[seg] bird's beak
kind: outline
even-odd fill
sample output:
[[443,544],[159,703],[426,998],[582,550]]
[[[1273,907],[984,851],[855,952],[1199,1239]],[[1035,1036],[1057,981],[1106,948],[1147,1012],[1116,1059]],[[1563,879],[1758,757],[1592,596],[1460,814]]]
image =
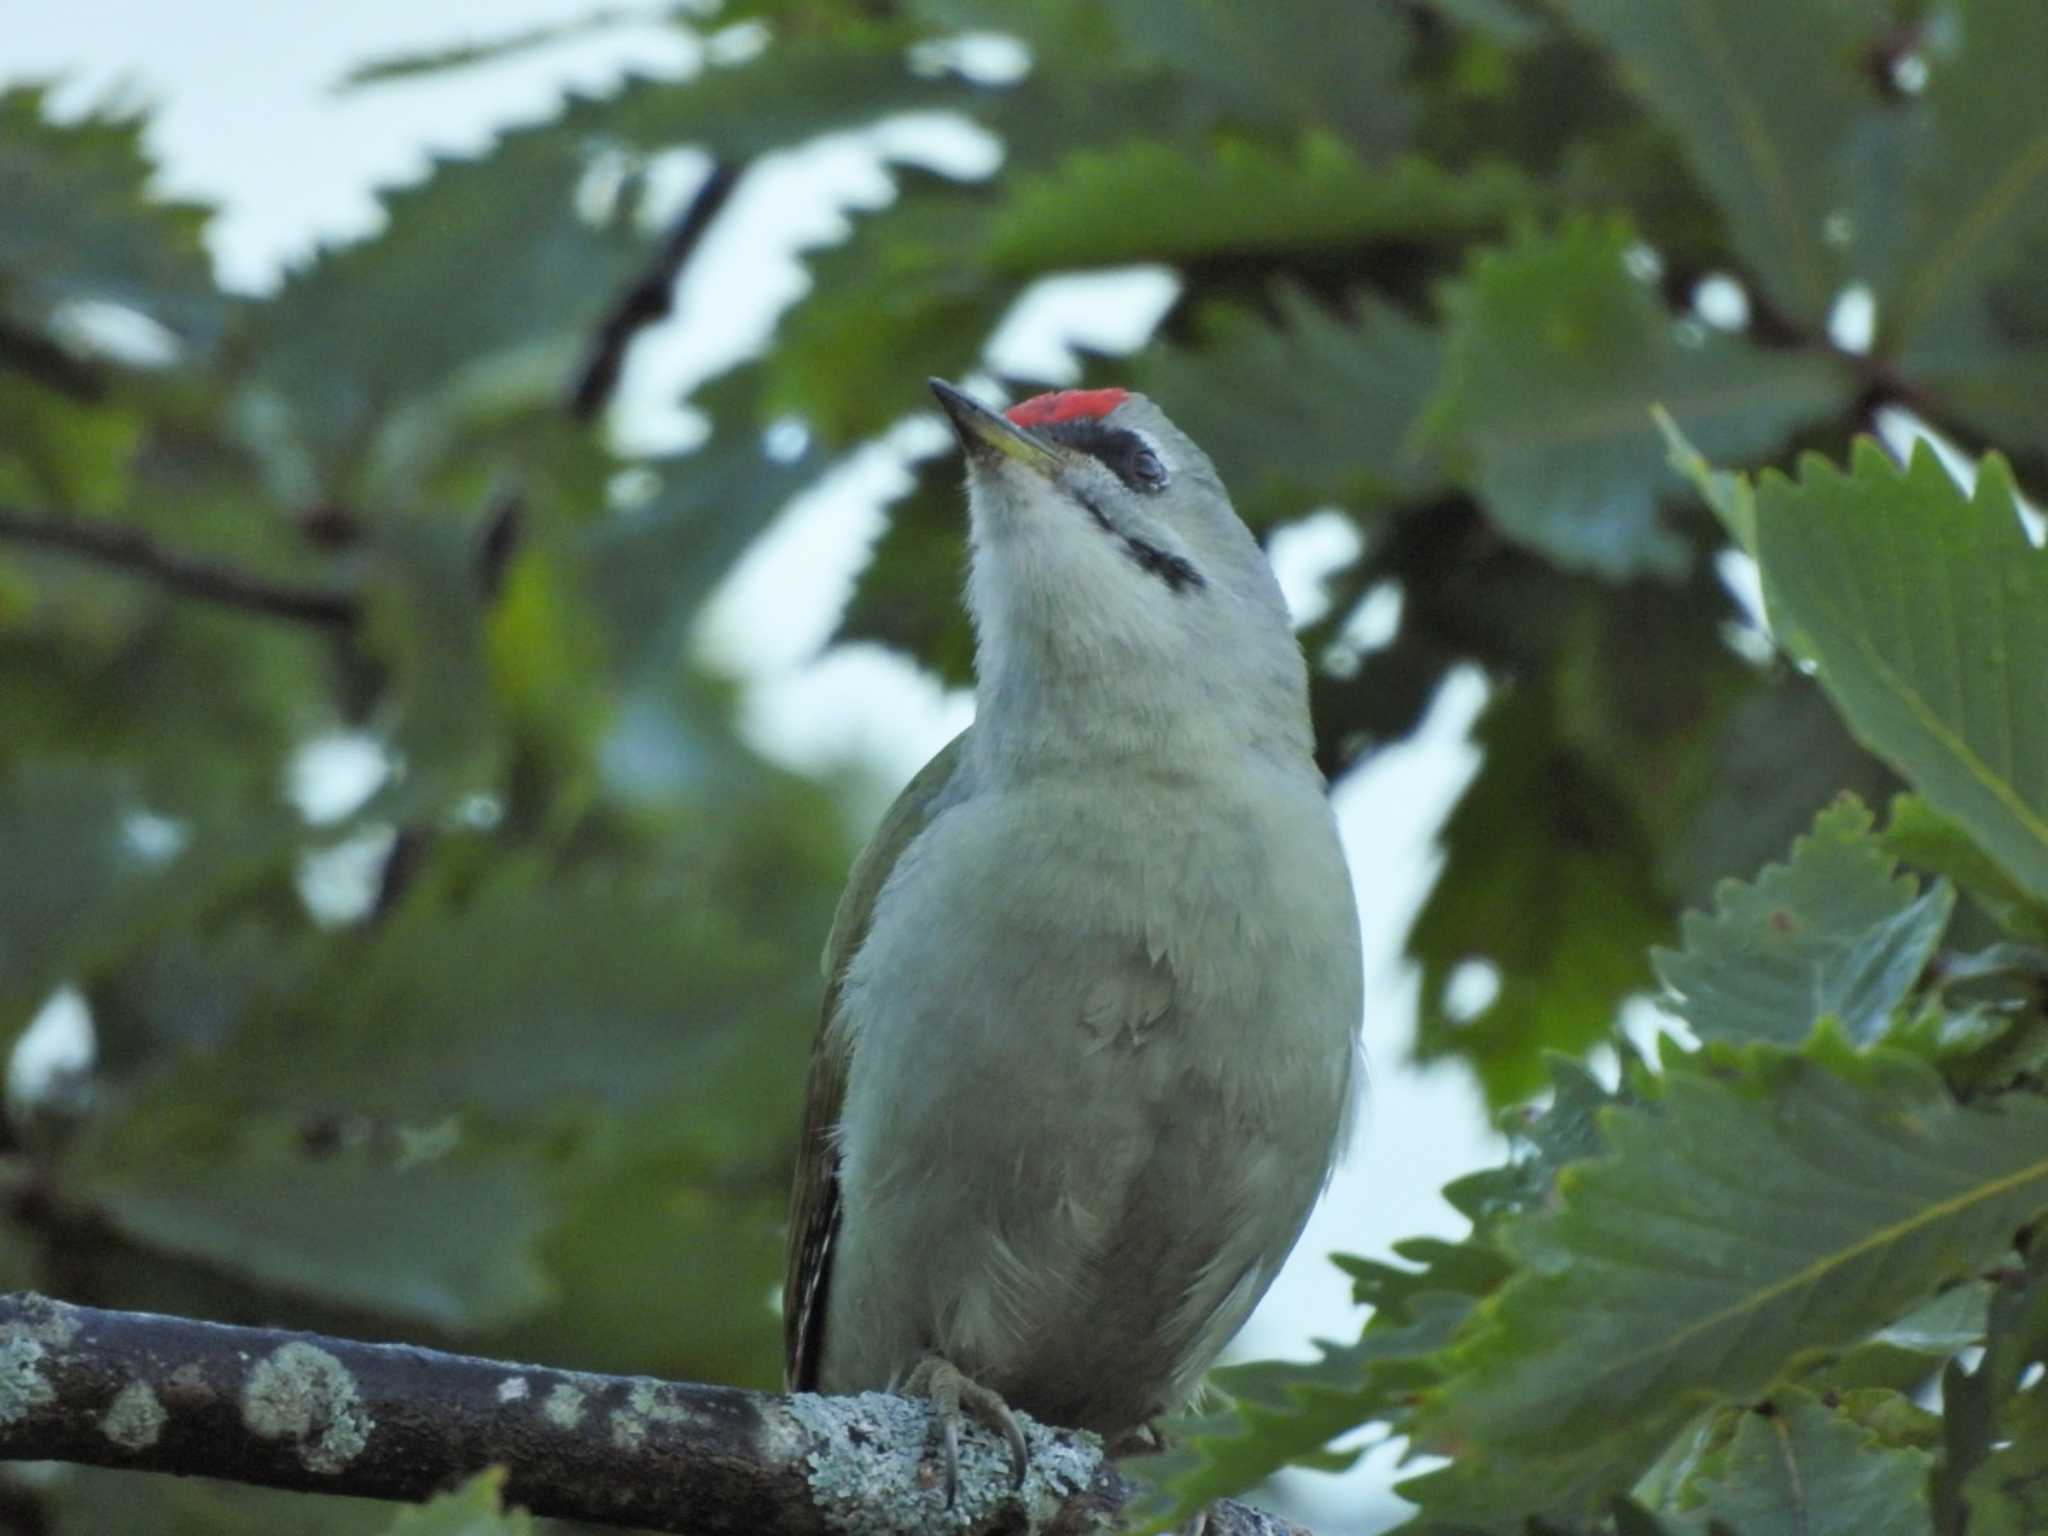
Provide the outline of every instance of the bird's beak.
[[1057,448],[980,403],[947,382],[933,377],[928,382],[969,456],[986,463],[1006,458],[1049,478],[1060,469],[1064,457]]

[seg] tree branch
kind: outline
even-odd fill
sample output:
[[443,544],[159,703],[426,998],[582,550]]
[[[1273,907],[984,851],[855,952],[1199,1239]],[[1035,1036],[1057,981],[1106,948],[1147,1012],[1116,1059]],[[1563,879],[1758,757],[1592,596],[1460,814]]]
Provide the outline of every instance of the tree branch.
[[568,409],[578,421],[591,421],[608,404],[620,380],[626,349],[641,330],[671,313],[674,282],[727,202],[744,168],[722,160],[714,162],[706,179],[693,196],[658,253],[633,283],[622,293],[599,326],[569,394]]
[[[1130,1491],[1092,1437],[1029,1423],[1032,1467],[1022,1488],[1010,1488],[1006,1452],[979,1429],[963,1435],[959,1505],[947,1511],[937,1468],[926,1457],[929,1423],[922,1405],[882,1394],[826,1399],[538,1368],[429,1350],[66,1305],[29,1293],[0,1296],[0,1460],[55,1460],[192,1475],[305,1491],[419,1501],[492,1464],[507,1468],[506,1498],[539,1514],[706,1536],[816,1536],[851,1528],[1068,1536],[1113,1531]],[[1213,1536],[1308,1536],[1297,1527],[1240,1504],[1223,1502],[1209,1516]]]
[[137,530],[122,525],[43,516],[0,505],[0,538],[70,553],[118,569],[148,576],[174,591],[266,616],[325,626],[349,627],[360,618],[360,604],[352,594],[331,589],[296,586],[267,580],[226,565],[211,563],[167,549]]

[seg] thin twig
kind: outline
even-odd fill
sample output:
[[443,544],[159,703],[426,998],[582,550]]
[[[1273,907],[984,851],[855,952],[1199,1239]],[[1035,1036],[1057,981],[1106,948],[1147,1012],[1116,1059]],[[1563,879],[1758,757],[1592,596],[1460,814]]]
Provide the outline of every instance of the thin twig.
[[113,568],[149,577],[173,591],[270,617],[323,626],[349,627],[360,619],[361,605],[353,594],[329,588],[303,587],[269,580],[227,565],[213,563],[167,549],[136,529],[118,524],[53,517],[0,506],[0,538],[76,555]]
[[675,279],[697,248],[739,181],[744,165],[715,160],[705,180],[677,220],[658,254],[616,301],[599,326],[569,394],[568,409],[576,419],[587,422],[595,418],[611,400],[620,379],[627,347],[642,329],[670,314]]
[[[996,1438],[971,1427],[962,1442],[959,1497],[948,1510],[925,1406],[880,1393],[844,1398],[797,1396],[542,1368],[421,1349],[82,1307],[19,1293],[0,1300],[0,1460],[52,1460],[220,1478],[267,1487],[418,1501],[492,1464],[507,1469],[506,1498],[539,1514],[705,1536],[817,1536],[848,1529],[949,1532],[953,1536],[1109,1536],[1130,1491],[1092,1437],[1028,1423],[1032,1465],[1022,1486],[1013,1486],[1006,1452]],[[1285,1521],[1226,1500],[1209,1512],[1212,1536],[1308,1536]]]

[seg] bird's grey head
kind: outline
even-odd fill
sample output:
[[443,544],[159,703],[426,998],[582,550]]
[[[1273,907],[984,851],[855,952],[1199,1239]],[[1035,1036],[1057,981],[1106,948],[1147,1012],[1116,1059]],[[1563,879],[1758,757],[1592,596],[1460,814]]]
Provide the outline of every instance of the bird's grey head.
[[1305,669],[1277,581],[1206,455],[1144,395],[1117,389],[1064,391],[1035,397],[998,414],[939,380],[931,383],[967,453],[973,557],[967,598],[977,630],[978,737],[989,726],[1062,755],[1228,744],[1301,758],[1310,750]]

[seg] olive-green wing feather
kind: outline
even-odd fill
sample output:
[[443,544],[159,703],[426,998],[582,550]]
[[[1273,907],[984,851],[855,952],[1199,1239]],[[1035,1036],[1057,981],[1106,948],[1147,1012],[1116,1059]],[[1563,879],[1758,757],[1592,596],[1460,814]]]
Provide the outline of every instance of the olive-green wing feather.
[[792,1198],[788,1263],[783,1300],[786,1385],[793,1391],[816,1390],[822,1357],[825,1316],[839,1212],[836,1134],[847,1081],[847,1040],[832,1026],[846,969],[866,935],[877,897],[901,854],[929,822],[932,807],[956,770],[968,733],[964,731],[925,765],[897,799],[855,864],[839,903],[823,958],[825,995],[811,1060]]

